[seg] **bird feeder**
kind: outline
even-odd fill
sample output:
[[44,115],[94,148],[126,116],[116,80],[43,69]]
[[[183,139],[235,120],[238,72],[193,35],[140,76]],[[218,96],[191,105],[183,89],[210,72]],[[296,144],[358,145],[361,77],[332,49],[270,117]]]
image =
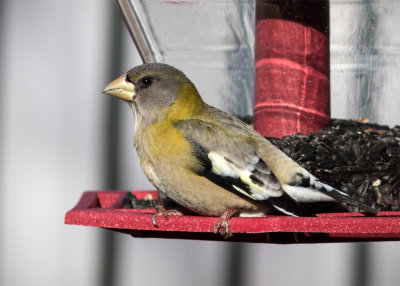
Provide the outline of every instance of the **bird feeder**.
[[[247,218],[235,217],[231,219],[231,231],[233,236],[227,240],[240,242],[289,243],[352,242],[357,241],[387,241],[400,239],[400,211],[381,212],[375,217],[368,217],[358,213],[338,213],[320,214],[316,217],[308,217],[268,216],[257,218]],[[167,221],[161,217],[157,221],[159,227],[155,228],[152,223],[152,216],[156,209],[124,209],[122,202],[126,195],[126,191],[89,191],[84,193],[76,206],[65,215],[65,223],[70,224],[99,227],[129,234],[135,237],[170,238],[185,239],[212,240],[224,240],[221,235],[213,233],[213,227],[218,221],[219,217],[189,216],[169,216]],[[149,195],[156,199],[157,191],[131,191],[139,200]]]
[[[272,0],[202,1],[198,0],[180,1],[134,1],[116,0],[122,16],[135,43],[143,62],[164,62],[183,70],[193,81],[207,102],[226,111],[244,116],[252,114],[254,105],[254,126],[263,136],[279,138],[297,133],[317,132],[330,122],[329,79],[330,71],[329,58],[329,1],[284,1]],[[318,213],[316,217],[294,217],[271,215],[258,218],[232,217],[231,222],[232,241],[274,243],[310,243],[400,240],[400,211],[380,211],[377,216],[366,216],[357,212]],[[123,200],[127,195],[127,191],[88,191],[83,193],[77,205],[65,214],[65,224],[99,227],[129,234],[135,237],[145,237],[213,240],[225,240],[218,234],[213,234],[213,228],[219,218],[194,215],[159,217],[157,229],[152,223],[153,208],[127,209],[123,207]],[[157,191],[141,191],[133,190],[133,194],[139,199],[147,197],[157,199]],[[400,175],[400,165],[394,161],[399,157],[398,150],[386,154],[395,167],[392,171]],[[392,201],[399,203],[398,191]],[[396,180],[394,187],[400,188]]]

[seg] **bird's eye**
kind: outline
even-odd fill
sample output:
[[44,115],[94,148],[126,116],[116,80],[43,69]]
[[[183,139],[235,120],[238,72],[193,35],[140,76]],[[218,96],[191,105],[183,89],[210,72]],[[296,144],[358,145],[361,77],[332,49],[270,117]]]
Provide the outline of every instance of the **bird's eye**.
[[140,79],[140,83],[142,88],[146,88],[150,86],[153,82],[154,80],[153,78],[149,76],[146,76]]

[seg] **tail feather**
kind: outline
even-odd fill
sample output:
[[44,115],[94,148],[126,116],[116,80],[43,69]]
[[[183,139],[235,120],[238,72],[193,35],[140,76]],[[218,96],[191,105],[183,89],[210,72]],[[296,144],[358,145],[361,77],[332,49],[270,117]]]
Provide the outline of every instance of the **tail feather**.
[[359,200],[353,198],[348,194],[344,192],[338,190],[328,185],[323,183],[318,180],[315,180],[314,183],[315,188],[336,200],[356,206],[362,209],[366,212],[372,214],[377,214],[378,211],[365,203]]

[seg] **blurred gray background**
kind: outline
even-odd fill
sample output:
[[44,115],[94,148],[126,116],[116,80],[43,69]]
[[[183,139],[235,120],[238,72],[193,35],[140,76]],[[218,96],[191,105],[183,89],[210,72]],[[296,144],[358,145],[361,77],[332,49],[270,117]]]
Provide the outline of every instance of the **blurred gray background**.
[[[104,230],[88,227],[64,225],[64,213],[73,207],[84,190],[119,189],[153,189],[141,172],[132,143],[133,118],[128,107],[121,102],[101,94],[102,88],[115,77],[141,62],[113,1],[99,0],[45,1],[1,0],[0,6],[0,285],[369,285],[392,286],[400,284],[400,242],[305,245],[274,245],[151,239],[138,239]],[[349,118],[369,117],[372,121],[392,126],[399,123],[400,97],[400,34],[398,34],[400,6],[398,1],[336,1],[331,1],[331,75],[332,117]]]

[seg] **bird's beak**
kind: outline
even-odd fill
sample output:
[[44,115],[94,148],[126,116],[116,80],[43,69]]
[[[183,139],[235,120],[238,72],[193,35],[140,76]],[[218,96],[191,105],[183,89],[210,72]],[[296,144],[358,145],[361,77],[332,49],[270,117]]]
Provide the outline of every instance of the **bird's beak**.
[[118,78],[113,81],[104,88],[102,92],[105,94],[116,97],[123,100],[129,101],[133,101],[136,97],[135,86],[130,82],[126,80],[127,74],[125,73]]

